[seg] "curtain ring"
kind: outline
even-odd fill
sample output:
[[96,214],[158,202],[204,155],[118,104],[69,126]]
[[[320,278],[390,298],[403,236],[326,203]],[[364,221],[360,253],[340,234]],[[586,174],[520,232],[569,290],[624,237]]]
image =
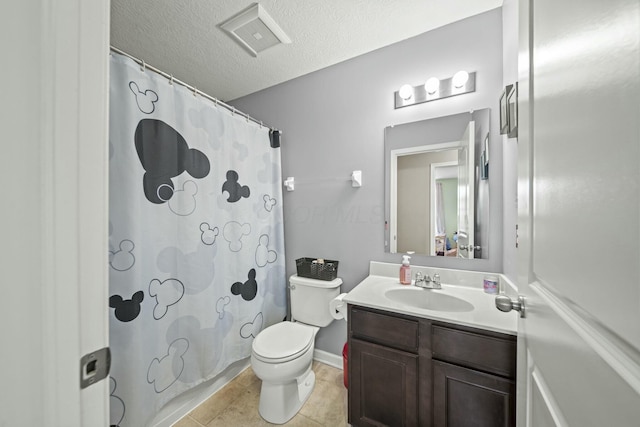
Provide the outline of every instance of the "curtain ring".
[[235,115],[236,108],[234,106],[232,110],[232,115],[236,116]]
[[262,129],[263,125],[263,123],[261,120],[259,124],[260,125],[260,129]]
[[173,75],[170,75],[170,77],[169,84],[173,86],[173,83],[174,79]]
[[217,109],[218,106],[218,99],[216,98],[214,98],[214,104]]
[[194,87],[193,95],[194,97],[197,96],[197,89],[198,88]]
[[145,62],[143,61],[145,60],[141,60],[141,71],[144,72],[145,72],[146,66]]

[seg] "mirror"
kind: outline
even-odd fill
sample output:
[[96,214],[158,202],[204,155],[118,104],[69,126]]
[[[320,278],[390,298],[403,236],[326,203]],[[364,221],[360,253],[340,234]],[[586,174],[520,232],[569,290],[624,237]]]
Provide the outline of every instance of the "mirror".
[[420,255],[473,259],[488,259],[489,189],[489,136],[490,108],[393,126],[385,127],[385,251],[393,253],[413,252]]

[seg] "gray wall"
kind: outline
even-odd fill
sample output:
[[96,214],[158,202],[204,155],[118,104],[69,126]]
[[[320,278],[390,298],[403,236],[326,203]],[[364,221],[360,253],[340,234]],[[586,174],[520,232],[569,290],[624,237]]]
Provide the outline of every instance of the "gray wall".
[[[502,17],[498,8],[261,91],[230,102],[243,111],[283,131],[282,146],[283,177],[296,177],[295,191],[284,193],[285,242],[288,274],[295,274],[295,259],[308,256],[340,260],[339,275],[344,281],[343,292],[350,290],[368,275],[369,261],[401,262],[401,255],[384,253],[384,130],[386,126],[454,114],[487,107],[491,108],[491,163],[502,164],[502,141],[498,134],[498,101],[502,86]],[[462,69],[476,72],[476,92],[395,110],[393,106],[394,93],[403,83],[418,85],[430,76],[445,78]],[[490,190],[492,251],[488,260],[458,260],[441,257],[413,257],[412,264],[497,272],[502,271],[502,168],[493,168],[489,179]],[[317,349],[339,354],[346,339],[346,322],[340,321],[320,330],[316,343]],[[363,170],[363,187],[351,188],[350,175],[353,170]]]

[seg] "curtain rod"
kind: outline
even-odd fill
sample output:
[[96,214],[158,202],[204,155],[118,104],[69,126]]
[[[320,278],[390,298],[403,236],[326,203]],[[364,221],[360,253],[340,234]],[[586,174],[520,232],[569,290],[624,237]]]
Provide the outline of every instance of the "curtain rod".
[[279,132],[281,136],[283,132],[266,125],[261,121],[257,120],[245,113],[238,110],[234,107],[229,105],[222,101],[205,93],[190,85],[175,78],[171,74],[164,72],[125,52],[113,46],[110,46],[110,50],[121,55],[126,56],[142,66],[142,69],[149,69],[163,76],[168,79],[173,83],[180,84],[195,93],[193,94],[198,94],[210,100],[217,106],[221,106],[225,108],[233,114],[237,114],[263,127],[266,127],[275,132]]

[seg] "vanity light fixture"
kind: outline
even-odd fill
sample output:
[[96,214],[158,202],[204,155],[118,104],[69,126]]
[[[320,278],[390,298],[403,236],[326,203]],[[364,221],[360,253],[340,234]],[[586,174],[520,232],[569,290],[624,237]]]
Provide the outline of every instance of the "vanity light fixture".
[[426,91],[427,95],[432,95],[436,94],[439,90],[440,85],[440,81],[439,79],[435,77],[430,77],[426,82],[424,86]]
[[468,72],[463,70],[458,72],[452,77],[444,79],[439,79],[435,77],[431,77],[423,84],[416,86],[412,86],[408,84],[403,85],[399,90],[395,92],[395,109],[401,108],[407,106],[436,100],[468,93],[475,92],[475,72]]
[[463,70],[459,71],[453,76],[452,81],[453,86],[457,89],[461,88],[465,85],[469,78],[469,73]]
[[406,101],[410,100],[412,97],[414,92],[414,88],[410,85],[408,84],[404,84],[404,85],[400,87],[398,93],[401,98]]

